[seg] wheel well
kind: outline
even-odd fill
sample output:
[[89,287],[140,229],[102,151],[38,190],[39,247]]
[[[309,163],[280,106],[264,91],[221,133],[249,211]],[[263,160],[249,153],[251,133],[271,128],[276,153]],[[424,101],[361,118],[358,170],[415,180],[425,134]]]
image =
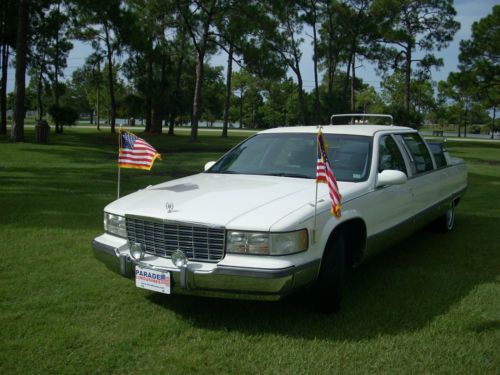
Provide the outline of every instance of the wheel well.
[[359,218],[352,219],[345,222],[336,227],[332,232],[327,243],[331,241],[330,240],[339,230],[343,231],[344,235],[346,249],[345,258],[346,266],[351,267],[357,264],[362,260],[366,246],[366,226],[363,220]]

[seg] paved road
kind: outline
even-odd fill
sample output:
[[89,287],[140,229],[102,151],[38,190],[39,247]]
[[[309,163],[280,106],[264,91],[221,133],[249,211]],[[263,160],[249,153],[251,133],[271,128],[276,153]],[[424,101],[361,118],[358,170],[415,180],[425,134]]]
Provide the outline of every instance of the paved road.
[[[442,137],[436,137],[439,138],[450,138],[460,140],[491,140],[491,136],[487,134],[474,134],[468,133],[466,138],[462,137],[458,137],[456,132],[444,132]],[[425,136],[428,137],[432,137],[434,132],[430,131],[421,131],[420,133]],[[493,140],[500,140],[500,135],[497,135],[495,139]]]
[[[254,133],[259,130],[250,129],[228,128],[228,132],[241,133]],[[87,129],[92,129],[96,130],[96,126],[86,125],[75,125],[71,126],[65,126],[66,128]],[[129,130],[144,131],[145,127],[143,126],[123,126],[120,128]],[[198,128],[199,131],[218,132],[222,132],[222,128],[209,128],[202,127]],[[175,127],[175,131],[190,132],[192,128],[186,127]],[[100,125],[100,129],[109,131],[111,126],[105,125]],[[27,124],[29,125],[25,125],[25,128],[32,129],[36,126],[32,124]],[[163,131],[165,135],[169,128],[164,128]],[[6,130],[10,131],[11,127],[12,126],[8,125]],[[55,126],[51,126],[51,130],[55,128]],[[116,128],[118,129],[120,127],[117,124]]]
[[[491,140],[489,135],[485,134],[467,134],[467,138],[461,137],[457,137],[457,132],[444,132],[442,137],[434,137],[432,131],[421,131],[420,133],[427,138],[440,139],[447,139],[461,141],[495,142],[500,144],[500,138],[498,138]],[[250,129],[229,128],[228,131],[233,134],[242,133],[251,134],[260,130]],[[134,131],[144,131],[145,127],[143,126],[137,126],[133,127],[129,126],[122,126],[123,129]],[[223,128],[210,128],[200,127],[198,131],[209,132],[221,132]],[[86,129],[96,129],[96,126],[86,125],[74,125],[69,128]],[[186,127],[176,127],[174,132],[190,132],[192,128]],[[107,125],[101,125],[100,129],[108,132],[111,128]],[[34,128],[36,125],[25,125],[25,128]],[[164,134],[168,130],[164,127]],[[8,131],[10,131],[10,126],[7,127]]]

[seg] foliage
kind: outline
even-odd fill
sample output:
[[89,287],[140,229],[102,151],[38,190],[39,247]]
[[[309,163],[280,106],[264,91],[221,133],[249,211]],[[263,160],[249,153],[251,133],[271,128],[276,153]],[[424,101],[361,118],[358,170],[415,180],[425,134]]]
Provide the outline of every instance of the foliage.
[[[386,53],[394,58],[394,66],[397,71],[399,64],[403,65],[404,81],[404,91],[403,99],[400,104],[403,108],[403,124],[408,125],[412,124],[410,116],[411,106],[411,89],[412,69],[411,65],[414,60],[413,55],[415,51],[425,53],[424,57],[419,60],[420,74],[424,74],[429,71],[430,67],[442,65],[442,62],[429,52],[436,50],[440,50],[448,45],[459,27],[459,23],[454,19],[456,12],[453,6],[453,0],[375,0],[374,6],[380,26],[380,31],[384,41],[389,47]],[[387,69],[387,65],[381,67]]]
[[496,127],[495,121],[496,113],[496,108],[500,100],[500,5],[495,5],[492,10],[491,14],[472,25],[472,35],[470,40],[462,40],[460,46],[459,65],[461,80],[465,82],[467,89],[475,98],[493,109],[493,118],[490,125],[492,138]]
[[[430,71],[443,63],[433,53],[447,46],[458,28],[452,0],[282,0],[270,2],[259,0],[101,0],[55,1],[43,0],[31,3],[30,20],[30,83],[27,93],[26,108],[38,108],[41,118],[46,107],[55,104],[73,107],[80,113],[107,119],[113,129],[116,117],[145,119],[145,132],[161,133],[164,122],[169,125],[169,134],[174,134],[174,124],[191,123],[193,141],[197,136],[197,123],[199,119],[212,123],[223,119],[250,127],[327,123],[331,114],[355,111],[391,112],[399,122],[418,126],[425,122],[445,123],[448,109],[454,122],[459,120],[457,106],[468,104],[468,113],[472,121],[472,108],[479,104],[495,109],[498,101],[498,6],[494,7],[492,14],[474,25],[471,40],[461,43],[460,74],[449,82],[451,89],[443,91],[435,98]],[[73,38],[89,43],[94,50],[83,66],[75,70],[71,78],[62,75]],[[378,93],[355,75],[363,61],[376,62],[384,76],[382,92]],[[19,1],[9,0],[1,12],[3,39],[12,42],[12,24],[6,21],[7,14],[15,16],[13,10]],[[213,66],[208,58],[217,53],[227,55],[226,72],[236,70],[222,78],[222,68]],[[302,77],[304,68],[324,76],[315,78],[314,89],[309,93]],[[301,51],[309,40],[313,46],[313,62],[304,61]]]
[[494,6],[491,14],[472,25],[472,35],[470,40],[463,40],[460,45],[460,70],[464,75],[467,71],[471,76],[472,81],[470,86],[475,86],[478,93],[483,98],[492,102],[498,102],[500,98],[500,5]]
[[49,107],[48,112],[51,117],[56,125],[74,125],[79,116],[78,112],[74,108],[67,106],[63,106],[54,104]]

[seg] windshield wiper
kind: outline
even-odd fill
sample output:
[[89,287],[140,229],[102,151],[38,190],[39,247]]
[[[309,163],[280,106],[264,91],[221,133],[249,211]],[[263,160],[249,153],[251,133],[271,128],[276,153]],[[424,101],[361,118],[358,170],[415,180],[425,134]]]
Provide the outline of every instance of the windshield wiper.
[[265,175],[276,176],[285,177],[304,178],[311,179],[312,177],[303,174],[293,173],[285,173],[282,172],[278,173],[273,173],[263,174]]

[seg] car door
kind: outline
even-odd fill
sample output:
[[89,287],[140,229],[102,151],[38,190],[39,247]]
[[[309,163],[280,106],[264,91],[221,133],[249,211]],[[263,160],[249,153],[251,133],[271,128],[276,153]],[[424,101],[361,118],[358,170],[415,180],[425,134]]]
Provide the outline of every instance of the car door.
[[[376,187],[376,178],[374,190],[369,196],[369,205],[370,209],[366,211],[366,219],[369,224],[370,251],[373,252],[397,240],[408,233],[405,226],[411,218],[411,213],[408,211],[411,203],[411,190],[407,184]],[[377,163],[377,174],[385,170],[400,170],[408,176],[408,162],[403,156],[401,148],[396,141],[393,135],[386,133],[379,136],[376,142],[375,154],[376,156],[374,162]]]
[[404,133],[399,135],[402,143],[411,161],[411,176],[408,184],[412,192],[412,198],[410,206],[410,210],[415,218],[415,221],[418,222],[418,218],[426,215],[430,209],[442,199],[439,188],[440,184],[440,177],[439,173],[434,173],[436,169],[435,165],[428,148],[423,140],[418,133]]

